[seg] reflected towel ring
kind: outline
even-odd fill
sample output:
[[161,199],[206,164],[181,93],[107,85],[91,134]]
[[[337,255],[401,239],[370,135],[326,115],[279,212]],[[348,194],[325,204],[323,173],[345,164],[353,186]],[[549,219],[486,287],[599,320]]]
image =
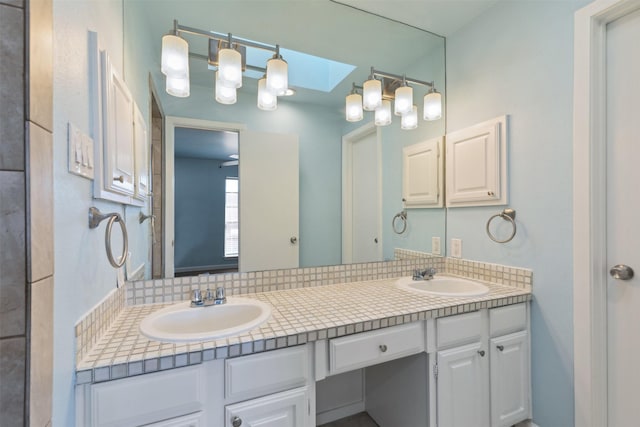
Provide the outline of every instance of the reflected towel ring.
[[[486,231],[491,240],[498,243],[506,243],[511,241],[514,237],[516,233],[517,229],[516,222],[515,224],[516,211],[510,208],[506,208],[501,212],[490,217],[486,225]],[[493,219],[501,216],[505,220],[510,221],[513,228],[511,235],[506,239],[502,240],[498,240],[490,231],[490,224]]]
[[[402,234],[406,231],[407,223],[407,214],[406,210],[404,210],[399,213],[395,215],[392,221],[392,225],[393,231],[397,234]],[[396,225],[396,219],[400,219],[402,224],[400,230]]]
[[[108,219],[108,221],[105,233],[105,246],[108,260],[114,268],[120,268],[125,264],[128,254],[128,233],[123,218],[117,213],[102,214],[97,208],[91,207],[89,210],[89,225],[90,229],[97,228],[100,223],[105,219]],[[119,262],[114,258],[111,245],[111,236],[113,224],[116,220],[120,225],[123,237],[123,252]]]

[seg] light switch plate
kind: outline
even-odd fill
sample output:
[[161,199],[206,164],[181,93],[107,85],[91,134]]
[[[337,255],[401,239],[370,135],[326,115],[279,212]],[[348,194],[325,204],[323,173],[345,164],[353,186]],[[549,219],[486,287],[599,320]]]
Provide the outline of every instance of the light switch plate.
[[94,158],[93,160],[94,150],[93,141],[88,135],[83,133],[73,124],[69,121],[68,126],[68,169],[70,173],[89,179],[94,179]]
[[461,239],[458,239],[455,238],[451,239],[451,257],[460,258],[462,257],[462,243]]
[[433,255],[441,255],[441,250],[440,237],[436,236],[435,236],[433,237],[432,238],[432,251],[431,251]]

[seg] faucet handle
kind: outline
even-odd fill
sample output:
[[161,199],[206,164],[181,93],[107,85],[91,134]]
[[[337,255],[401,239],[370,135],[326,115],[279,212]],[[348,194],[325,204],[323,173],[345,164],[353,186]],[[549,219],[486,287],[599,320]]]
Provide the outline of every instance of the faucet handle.
[[221,299],[219,300],[225,299],[225,291],[224,287],[217,287],[216,290],[216,299]]
[[206,289],[205,300],[212,300],[214,299],[213,292],[210,288],[208,288]]
[[191,304],[192,306],[197,305],[202,305],[203,303],[202,293],[200,289],[195,289],[193,290],[192,291]]

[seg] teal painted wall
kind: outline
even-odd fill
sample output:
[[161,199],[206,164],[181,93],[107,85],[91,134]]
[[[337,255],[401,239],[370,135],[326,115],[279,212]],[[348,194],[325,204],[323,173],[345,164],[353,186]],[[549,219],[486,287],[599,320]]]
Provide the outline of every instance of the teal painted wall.
[[533,419],[539,426],[573,426],[572,227],[572,109],[573,69],[573,14],[585,1],[519,1],[515,2],[500,2],[447,39],[448,132],[454,131],[505,114],[510,116],[508,168],[510,206],[517,211],[518,233],[513,241],[503,245],[492,242],[485,233],[485,224],[490,216],[500,211],[503,207],[461,208],[449,209],[447,215],[447,239],[462,238],[462,258],[530,268],[534,271],[532,314],[532,357]]

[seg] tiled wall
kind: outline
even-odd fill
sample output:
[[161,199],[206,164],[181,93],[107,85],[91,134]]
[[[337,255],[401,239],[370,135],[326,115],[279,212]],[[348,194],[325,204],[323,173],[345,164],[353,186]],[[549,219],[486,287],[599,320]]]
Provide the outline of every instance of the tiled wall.
[[0,267],[0,426],[46,426],[51,424],[53,324],[53,252],[52,129],[52,0],[0,0]]

